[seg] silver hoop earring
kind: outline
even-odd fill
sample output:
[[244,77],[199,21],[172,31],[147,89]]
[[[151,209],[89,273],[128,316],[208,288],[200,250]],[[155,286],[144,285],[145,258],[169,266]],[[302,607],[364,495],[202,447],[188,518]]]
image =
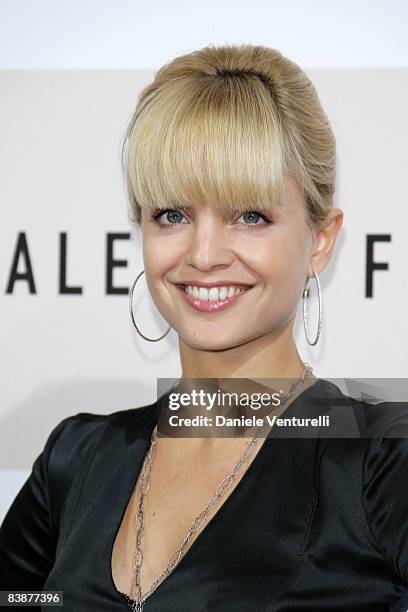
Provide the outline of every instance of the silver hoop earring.
[[151,342],[156,342],[162,339],[167,335],[171,328],[171,326],[169,326],[166,332],[161,336],[159,338],[153,339],[146,336],[138,329],[134,316],[133,311],[133,295],[136,284],[140,277],[144,274],[144,270],[141,271],[133,282],[130,288],[129,293],[129,304],[131,319],[134,326],[138,334],[144,339]]
[[313,272],[316,281],[318,294],[319,315],[318,316],[318,326],[316,336],[314,341],[310,341],[308,334],[307,327],[307,300],[309,296],[309,277],[307,277],[303,294],[303,317],[304,329],[307,341],[312,346],[316,345],[320,336],[322,316],[322,304],[321,289],[319,279],[317,273]]

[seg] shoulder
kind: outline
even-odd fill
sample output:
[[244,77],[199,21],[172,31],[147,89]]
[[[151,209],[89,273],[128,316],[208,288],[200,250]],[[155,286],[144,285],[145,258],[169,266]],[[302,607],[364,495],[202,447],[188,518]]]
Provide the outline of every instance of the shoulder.
[[117,411],[106,414],[102,414],[87,412],[80,412],[64,418],[53,428],[47,438],[46,447],[53,447],[57,446],[60,448],[64,445],[70,446],[74,443],[76,451],[84,452],[94,444],[100,436],[104,434],[107,430],[120,430],[129,427],[133,427],[143,423],[156,411],[157,404],[153,403],[145,406]]
[[[408,401],[381,401],[369,400],[364,392],[364,383],[359,389],[357,380],[350,386],[352,393],[343,392],[337,385],[327,380],[321,379],[316,387],[317,398],[330,416],[331,422],[331,427],[328,438],[353,439],[357,441],[356,448],[363,452],[365,481],[372,479],[378,471],[383,477],[388,474],[384,468],[386,461],[402,461],[402,468],[408,471]],[[346,448],[345,445],[339,444],[334,448]],[[347,444],[347,451],[352,447]]]
[[344,491],[350,491],[350,483],[354,482],[375,548],[380,552],[404,584],[408,585],[408,500],[405,484],[408,480],[408,401],[381,401],[376,403],[353,387],[351,395],[344,393],[333,384],[324,384],[324,392],[319,396],[326,405],[330,414],[336,413],[338,417],[336,430],[332,434],[326,447],[326,456],[328,468],[328,479],[324,482],[333,483],[338,487],[338,481],[332,475],[344,474]]
[[408,402],[402,401],[375,401],[364,393],[364,384],[360,387],[352,381],[346,386],[350,391],[342,391],[337,384],[322,379],[316,389],[315,403],[318,407],[319,414],[329,415],[329,426],[320,434],[323,438],[320,449],[323,456],[332,458],[333,462],[340,462],[344,467],[349,466],[350,470],[359,472],[364,478],[365,485],[379,478],[383,478],[388,475],[385,465],[398,461],[400,470],[408,472]]
[[364,430],[368,441],[364,461],[364,479],[367,486],[374,481],[378,482],[380,478],[391,482],[391,477],[399,472],[400,476],[404,475],[408,481],[408,402],[387,402],[372,404],[365,402],[364,411]]
[[145,406],[113,412],[109,414],[101,414],[86,412],[81,412],[67,417],[58,423],[50,433],[42,453],[50,478],[54,480],[64,480],[67,485],[87,462],[91,460],[100,445],[107,451],[109,447],[119,446],[127,443],[130,437],[136,437],[143,434],[144,426],[156,413],[157,403]]
[[406,519],[408,515],[408,497],[406,493],[406,484],[408,480],[408,402],[382,402],[374,407],[368,405],[367,412],[373,419],[368,426],[372,434],[368,438],[363,467],[363,492],[362,499],[373,538],[379,549],[401,579],[408,585],[408,523]]
[[379,441],[385,438],[403,438],[408,439],[408,401],[377,401],[373,398],[368,397],[365,384],[352,379],[339,379],[345,386],[345,392],[337,384],[325,379],[319,379],[312,389],[315,402],[324,413],[330,415],[331,425],[332,427],[330,433],[333,437],[377,439]]
[[87,474],[92,469],[98,479],[104,472],[104,466],[113,464],[138,437],[142,437],[148,429],[147,425],[154,416],[157,404],[151,404],[143,407],[123,410],[105,414],[82,412],[66,417],[51,431],[44,447],[33,468],[33,476],[36,482],[42,483],[48,500],[52,524],[57,531],[63,509],[68,508],[78,498]]

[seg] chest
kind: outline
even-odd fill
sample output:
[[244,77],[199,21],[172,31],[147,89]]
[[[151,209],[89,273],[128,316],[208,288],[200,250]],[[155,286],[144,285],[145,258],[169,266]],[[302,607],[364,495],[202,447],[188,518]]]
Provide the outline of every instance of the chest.
[[[152,455],[148,489],[144,496],[143,509],[144,521],[142,550],[143,558],[140,583],[142,594],[146,594],[154,584],[155,579],[167,568],[173,569],[169,559],[183,557],[212,519],[217,514],[238,485],[257,455],[264,441],[258,439],[243,463],[238,463],[251,439],[231,441],[215,452],[199,451],[177,447],[177,441],[160,439]],[[112,575],[118,591],[132,595],[134,582],[134,565],[133,560],[138,529],[140,523],[137,517],[140,505],[142,478],[141,471],[116,536],[112,552]],[[235,467],[234,476],[229,478]]]
[[[347,592],[353,603],[349,610],[368,608],[367,602],[386,601],[396,591],[391,579],[386,582],[386,566],[368,544],[364,513],[359,511],[360,489],[357,481],[361,470],[345,440],[339,440],[336,452],[323,460],[317,473],[315,441],[311,439],[276,439],[262,447],[234,488],[198,535],[169,576],[159,584],[146,601],[145,611],[192,609],[199,612],[215,608],[218,612],[264,610],[293,610],[297,602],[301,602],[301,610],[321,608],[322,588],[326,594],[326,609],[339,607],[338,598]],[[135,533],[129,525],[134,522],[130,510],[137,476],[145,449],[144,441],[125,449],[112,442],[112,452],[107,444],[92,464],[83,467],[87,479],[78,479],[78,487],[72,490],[66,504],[55,562],[44,586],[44,590],[64,590],[64,607],[71,611],[84,612],[95,609],[101,612],[124,612],[126,605],[117,590],[130,593],[116,573],[113,582],[112,571],[123,569],[130,588],[132,576],[126,550],[134,550]],[[186,481],[188,470],[166,478],[162,469],[152,473],[151,506],[157,514],[163,501],[162,513],[173,508],[171,529],[167,534],[158,524],[146,534],[158,551],[170,537],[175,523],[184,513],[184,504],[173,503],[175,495],[190,497],[182,491],[195,483]],[[123,533],[123,553],[115,567],[112,550]],[[185,534],[180,532],[160,559],[165,562]],[[142,593],[148,589],[153,578],[154,570],[142,583]],[[202,481],[206,471],[199,472]],[[163,569],[157,562],[157,573]],[[168,481],[168,493],[163,489]],[[214,493],[207,490],[204,497]]]

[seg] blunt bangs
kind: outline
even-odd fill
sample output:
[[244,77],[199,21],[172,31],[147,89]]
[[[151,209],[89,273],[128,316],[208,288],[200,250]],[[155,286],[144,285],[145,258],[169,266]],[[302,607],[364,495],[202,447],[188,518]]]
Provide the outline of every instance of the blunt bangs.
[[284,136],[279,113],[267,85],[255,76],[247,73],[230,75],[221,73],[216,75],[203,74],[192,77],[174,78],[148,96],[136,111],[128,127],[125,137],[122,162],[126,165],[127,187],[132,207],[132,222],[141,222],[141,210],[190,207],[199,202],[206,203],[222,211],[269,210],[280,208],[284,200],[284,182],[287,171]]

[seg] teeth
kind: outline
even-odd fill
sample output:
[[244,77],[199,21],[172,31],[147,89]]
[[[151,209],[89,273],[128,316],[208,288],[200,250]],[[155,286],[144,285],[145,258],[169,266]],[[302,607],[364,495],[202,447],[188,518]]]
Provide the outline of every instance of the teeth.
[[222,287],[220,288],[219,289],[219,296],[220,300],[224,300],[227,298],[228,294],[228,290],[226,287]]
[[[200,287],[199,290],[199,299],[202,300],[209,300],[209,293],[207,289]],[[215,297],[211,298],[214,299],[214,298]]]
[[244,292],[247,288],[234,286],[226,287],[213,287],[208,289],[201,287],[196,287],[188,286],[184,289],[190,296],[196,299],[204,300],[209,301],[215,301],[224,300],[240,293]]

